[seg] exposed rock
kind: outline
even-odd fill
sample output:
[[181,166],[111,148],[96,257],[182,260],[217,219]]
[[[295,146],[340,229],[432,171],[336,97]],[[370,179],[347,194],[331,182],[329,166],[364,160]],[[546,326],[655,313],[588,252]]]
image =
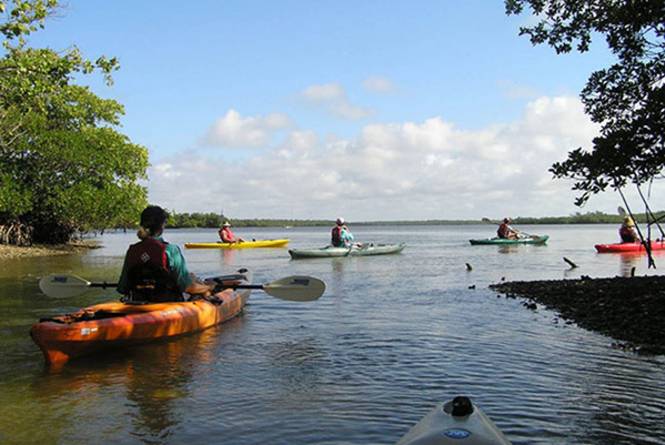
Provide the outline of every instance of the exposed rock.
[[665,354],[665,277],[661,276],[623,278],[604,278],[594,279],[584,275],[580,280],[561,280],[499,283],[490,286],[493,290],[505,294],[507,298],[521,297],[529,301],[523,305],[530,309],[535,309],[537,303],[557,312],[567,325],[575,323],[581,327],[608,335],[619,341],[621,348],[647,354]]

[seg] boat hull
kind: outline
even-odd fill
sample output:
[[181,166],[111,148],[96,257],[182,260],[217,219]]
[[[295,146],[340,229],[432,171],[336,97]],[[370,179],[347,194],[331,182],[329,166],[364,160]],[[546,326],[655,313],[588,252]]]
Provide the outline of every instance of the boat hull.
[[342,247],[335,247],[329,246],[317,249],[294,249],[288,251],[293,259],[322,258],[357,256],[367,256],[393,254],[400,253],[407,245],[402,243],[400,244],[367,244],[360,247],[355,246],[350,248]]
[[472,403],[473,411],[466,415],[453,415],[452,401],[444,403],[440,403],[407,433],[396,445],[510,445],[511,443],[486,414],[477,406]]
[[[247,289],[225,289],[210,298],[184,302],[175,302],[138,304],[127,304],[120,302],[109,302],[87,307],[76,312],[43,320],[33,325],[30,332],[32,338],[42,351],[47,365],[61,366],[73,358],[91,354],[104,349],[143,343],[194,333],[224,322],[238,315],[247,303],[251,291]],[[224,284],[245,284],[246,280],[239,281],[235,280]]]
[[471,245],[511,245],[526,244],[539,245],[546,244],[547,240],[549,239],[549,235],[542,235],[528,238],[516,239],[491,238],[487,239],[473,239],[469,240]]
[[[594,246],[598,253],[607,253],[638,252],[646,252],[645,246],[640,242],[636,242],[634,243],[627,243],[605,244],[599,244]],[[650,246],[652,251],[665,250],[665,241],[662,240],[650,241]]]
[[204,243],[185,243],[184,246],[189,249],[236,249],[259,248],[265,248],[284,247],[289,243],[289,239],[277,239],[273,240],[267,240],[245,241],[237,243],[224,243],[220,242]]

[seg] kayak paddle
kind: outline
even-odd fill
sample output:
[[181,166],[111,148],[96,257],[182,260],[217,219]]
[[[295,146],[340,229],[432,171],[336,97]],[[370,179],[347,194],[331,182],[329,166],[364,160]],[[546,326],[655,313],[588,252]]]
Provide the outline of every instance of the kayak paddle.
[[[317,299],[325,292],[325,283],[317,278],[306,276],[290,276],[265,284],[243,284],[231,285],[226,288],[235,289],[259,289],[276,298],[289,301],[312,301]],[[115,288],[118,283],[95,283],[71,274],[51,274],[40,279],[39,284],[40,289],[45,295],[56,298],[64,298],[76,296],[81,294],[90,288]]]
[[39,284],[40,290],[49,297],[62,298],[72,297],[80,294],[84,292],[89,288],[108,288],[117,286],[117,283],[93,283],[75,275],[71,274],[51,274],[40,279]]
[[306,276],[290,276],[265,284],[241,284],[225,286],[223,288],[240,289],[259,289],[276,298],[289,301],[296,301],[300,302],[317,300],[325,291],[325,283],[317,278]]

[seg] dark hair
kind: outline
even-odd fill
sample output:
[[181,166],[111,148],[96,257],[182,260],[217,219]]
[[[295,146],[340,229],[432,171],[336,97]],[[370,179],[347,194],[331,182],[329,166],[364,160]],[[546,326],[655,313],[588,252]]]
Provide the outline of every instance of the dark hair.
[[151,205],[145,208],[141,214],[140,220],[140,224],[143,230],[139,230],[138,236],[142,239],[148,236],[153,236],[160,231],[163,225],[166,221],[168,217],[168,214],[165,210],[158,206]]

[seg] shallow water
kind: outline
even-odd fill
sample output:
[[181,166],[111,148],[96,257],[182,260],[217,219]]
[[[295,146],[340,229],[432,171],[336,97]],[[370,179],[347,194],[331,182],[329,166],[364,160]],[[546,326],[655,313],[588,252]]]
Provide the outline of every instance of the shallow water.
[[[665,444],[665,358],[640,356],[610,347],[614,340],[559,321],[551,310],[526,310],[519,300],[500,298],[486,286],[497,281],[611,276],[649,273],[644,256],[594,253],[593,243],[615,242],[615,226],[524,226],[523,231],[551,235],[548,246],[469,246],[467,239],[492,236],[492,226],[356,227],[354,233],[359,240],[378,242],[407,241],[408,247],[400,255],[290,261],[286,248],[230,251],[185,250],[190,270],[207,275],[231,272],[242,266],[252,269],[256,283],[294,274],[316,275],[327,283],[326,294],[316,303],[292,303],[254,292],[243,316],[197,335],[75,360],[58,373],[49,372],[27,332],[37,318],[114,298],[112,294],[94,290],[76,298],[56,300],[43,296],[37,286],[38,278],[50,272],[72,272],[93,280],[116,280],[126,246],[135,240],[133,233],[112,233],[99,237],[105,247],[80,255],[0,261],[0,443],[87,443],[370,444],[393,444],[437,402],[464,393],[481,406],[514,444]],[[244,238],[291,238],[291,248],[323,246],[329,234],[322,228],[236,230]],[[170,230],[165,238],[176,243],[215,240],[214,230]],[[570,271],[562,259],[565,255],[581,267]],[[657,256],[657,264],[663,268],[665,256]]]

